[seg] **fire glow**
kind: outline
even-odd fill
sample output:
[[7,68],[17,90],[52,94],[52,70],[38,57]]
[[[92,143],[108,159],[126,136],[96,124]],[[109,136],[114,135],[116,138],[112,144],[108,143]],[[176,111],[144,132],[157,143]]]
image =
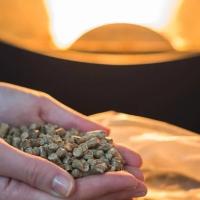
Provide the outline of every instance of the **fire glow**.
[[128,23],[145,26],[146,27],[157,31],[161,31],[167,26],[172,15],[175,11],[180,0],[116,0],[108,0],[110,1],[103,0],[99,1],[89,0],[72,0],[74,1],[61,0],[57,1],[53,0],[44,0],[48,15],[49,19],[49,28],[52,39],[56,47],[60,49],[66,49],[83,34],[95,28],[106,24],[117,23]]

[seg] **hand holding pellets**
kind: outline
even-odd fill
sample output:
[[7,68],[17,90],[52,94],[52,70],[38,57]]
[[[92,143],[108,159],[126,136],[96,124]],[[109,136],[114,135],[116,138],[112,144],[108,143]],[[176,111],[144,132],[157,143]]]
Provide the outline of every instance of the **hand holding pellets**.
[[40,125],[34,123],[29,126],[12,127],[4,123],[0,123],[0,137],[2,138],[11,145],[27,153],[45,158],[54,163],[58,165],[70,173],[74,178],[78,178],[90,175],[101,174],[107,171],[118,171],[123,169],[123,159],[115,147],[114,147],[112,139],[106,136],[104,132],[100,130],[83,133],[75,129],[66,130],[55,125],[51,124],[44,124]]

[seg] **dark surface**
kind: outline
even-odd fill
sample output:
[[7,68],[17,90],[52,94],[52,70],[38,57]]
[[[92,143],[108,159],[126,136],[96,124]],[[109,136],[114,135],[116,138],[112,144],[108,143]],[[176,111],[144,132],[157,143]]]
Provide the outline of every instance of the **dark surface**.
[[112,67],[104,65],[89,64],[60,60],[36,54],[16,48],[4,44],[0,44],[0,53],[1,57],[0,62],[1,71],[0,72],[0,80],[44,91],[48,93],[69,106],[85,114],[91,114],[111,110],[143,116],[169,122],[194,131],[200,132],[200,108],[199,104],[200,100],[200,57],[192,58],[180,61],[166,63],[136,66],[132,66]]

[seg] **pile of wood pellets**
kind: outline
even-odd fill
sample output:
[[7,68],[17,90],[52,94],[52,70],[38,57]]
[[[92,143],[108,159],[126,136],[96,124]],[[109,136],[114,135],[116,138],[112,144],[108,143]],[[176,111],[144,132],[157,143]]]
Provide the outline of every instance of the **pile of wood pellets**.
[[4,123],[0,123],[0,138],[3,138],[6,142],[15,147],[25,152],[33,155],[42,157],[56,164],[67,171],[75,178],[85,177],[85,176],[104,173],[108,171],[118,171],[123,169],[124,162],[122,157],[118,151],[113,144],[113,140],[109,137],[107,137],[104,131],[100,130],[93,131],[89,132],[82,132],[72,128],[67,130],[56,125],[47,123],[45,124],[37,124],[33,123],[28,126],[23,125],[18,127],[9,126],[8,124]]

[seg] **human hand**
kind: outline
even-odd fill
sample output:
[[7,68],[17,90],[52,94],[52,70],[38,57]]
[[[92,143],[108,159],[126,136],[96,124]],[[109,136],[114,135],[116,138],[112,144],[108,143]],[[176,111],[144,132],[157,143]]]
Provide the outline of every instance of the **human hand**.
[[[14,200],[18,199],[23,200],[41,200],[58,200],[59,198],[54,197],[56,188],[58,189],[57,193],[61,193],[64,197],[69,195],[73,189],[74,181],[70,175],[60,168],[44,159],[29,155],[14,148],[7,144],[2,140],[0,140],[0,182],[0,200],[6,200],[4,199]],[[141,165],[141,160],[139,156],[127,148],[120,146],[116,146],[121,153],[125,160],[125,168],[129,173],[124,171],[116,172],[109,172],[103,175],[98,175],[81,178],[76,180],[76,186],[71,196],[66,199],[73,200],[87,200],[91,199],[102,200],[123,200],[135,197],[144,196],[146,192],[146,188],[143,182],[143,177],[139,168]],[[56,187],[55,183],[61,183],[63,182],[63,188],[58,184]],[[55,180],[57,176],[58,180]]]
[[[0,200],[8,199],[10,200],[14,199],[27,200],[40,199],[57,200],[57,195],[63,198],[69,196],[69,200],[84,199],[111,199],[115,193],[116,199],[122,199],[121,197],[137,196],[135,186],[139,186],[138,188],[144,192],[146,189],[143,183],[130,174],[125,172],[111,172],[104,175],[91,176],[76,180],[76,186],[74,189],[74,180],[70,175],[60,168],[44,159],[26,154],[8,145],[0,139],[0,193],[1,193]],[[49,122],[68,128],[72,127],[77,128],[83,131],[102,129],[109,133],[108,129],[96,123],[91,121],[85,116],[65,106],[48,95],[44,93],[8,84],[0,83],[0,121],[15,125],[25,124],[33,122]],[[131,163],[134,165],[129,164],[129,171],[134,172],[139,170],[133,167],[135,167],[135,160],[140,160],[137,155],[128,153],[124,150],[124,154],[129,155],[127,163],[132,159]],[[72,195],[73,189],[75,191]]]
[[33,122],[38,123],[47,122],[59,125],[65,128],[72,128],[70,127],[76,128],[82,131],[95,130],[105,130],[108,134],[109,130],[107,128],[95,122],[83,115],[57,101],[57,100],[45,93],[14,85],[0,82],[0,121],[2,121],[14,125],[29,124]]
[[139,168],[141,167],[142,163],[141,157],[136,153],[124,146],[120,145],[115,145],[123,157],[125,161],[125,171],[112,172],[108,172],[102,175],[98,175],[81,178],[77,179],[75,192],[73,196],[72,195],[72,200],[93,200],[91,199],[100,200],[129,200],[135,197],[145,196],[147,192],[147,189],[144,183],[144,178],[142,173]]

